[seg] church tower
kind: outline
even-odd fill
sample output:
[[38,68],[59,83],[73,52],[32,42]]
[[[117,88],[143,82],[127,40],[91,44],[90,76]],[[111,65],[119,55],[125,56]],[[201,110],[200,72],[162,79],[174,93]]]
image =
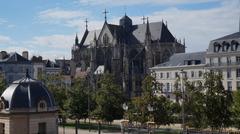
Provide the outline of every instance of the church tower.
[[91,48],[90,52],[91,54],[91,58],[90,56],[91,60],[90,63],[90,67],[91,73],[95,73],[94,72],[96,68],[96,55],[97,41],[96,32],[94,32],[94,39],[90,47]]

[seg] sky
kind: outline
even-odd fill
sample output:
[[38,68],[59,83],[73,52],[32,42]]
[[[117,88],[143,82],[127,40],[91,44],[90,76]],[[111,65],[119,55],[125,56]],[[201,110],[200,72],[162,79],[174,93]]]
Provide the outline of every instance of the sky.
[[22,51],[29,51],[30,56],[43,56],[44,59],[58,59],[60,58],[71,59],[71,49],[77,32],[80,39],[85,31],[85,19],[87,18],[89,22],[88,25],[89,30],[101,29],[104,22],[104,16],[103,12],[106,8],[107,10],[108,23],[114,24],[118,24],[119,20],[125,13],[132,19],[134,24],[139,24],[143,23],[141,19],[144,16],[149,17],[149,22],[167,21],[168,28],[177,39],[186,39],[186,52],[206,51],[211,40],[221,37],[225,35],[234,33],[239,31],[240,11],[240,0],[20,0],[2,0],[0,6],[0,51],[15,52],[22,53]]

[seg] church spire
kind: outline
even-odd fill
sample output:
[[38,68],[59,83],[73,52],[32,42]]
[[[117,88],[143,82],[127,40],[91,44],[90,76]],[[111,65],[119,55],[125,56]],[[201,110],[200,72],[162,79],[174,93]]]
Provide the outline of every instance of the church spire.
[[147,19],[146,30],[145,37],[145,41],[146,45],[147,45],[151,43],[151,34],[150,29],[148,16]]
[[75,41],[75,45],[78,45],[79,41],[77,33],[76,34]]
[[85,24],[86,30],[88,30],[88,19],[86,17]]

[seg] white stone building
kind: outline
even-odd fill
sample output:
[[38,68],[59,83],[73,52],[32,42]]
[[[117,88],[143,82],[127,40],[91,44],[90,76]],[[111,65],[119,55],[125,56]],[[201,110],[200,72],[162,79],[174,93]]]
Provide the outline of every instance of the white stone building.
[[211,41],[208,48],[206,52],[185,53],[175,54],[171,56],[169,61],[158,65],[154,67],[150,68],[157,80],[162,86],[163,93],[169,97],[170,97],[175,90],[174,84],[179,77],[178,77],[181,71],[182,70],[186,72],[186,75],[189,81],[202,81],[204,72],[209,71],[213,71],[222,72],[223,76],[223,84],[226,90],[234,91],[240,88],[240,32],[236,32],[238,33],[231,34]]

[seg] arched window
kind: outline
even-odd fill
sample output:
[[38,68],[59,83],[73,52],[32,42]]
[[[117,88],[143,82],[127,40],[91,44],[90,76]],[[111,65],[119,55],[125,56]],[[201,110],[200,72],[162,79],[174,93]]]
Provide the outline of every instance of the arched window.
[[217,42],[215,42],[214,45],[214,52],[219,52],[219,51],[221,47],[221,45]]
[[223,52],[227,52],[230,46],[230,44],[229,43],[224,41],[222,44],[222,50]]
[[231,40],[231,51],[237,51],[239,44],[237,41],[233,40],[232,42]]
[[104,34],[103,39],[103,43],[106,47],[109,43],[109,36],[106,34]]

